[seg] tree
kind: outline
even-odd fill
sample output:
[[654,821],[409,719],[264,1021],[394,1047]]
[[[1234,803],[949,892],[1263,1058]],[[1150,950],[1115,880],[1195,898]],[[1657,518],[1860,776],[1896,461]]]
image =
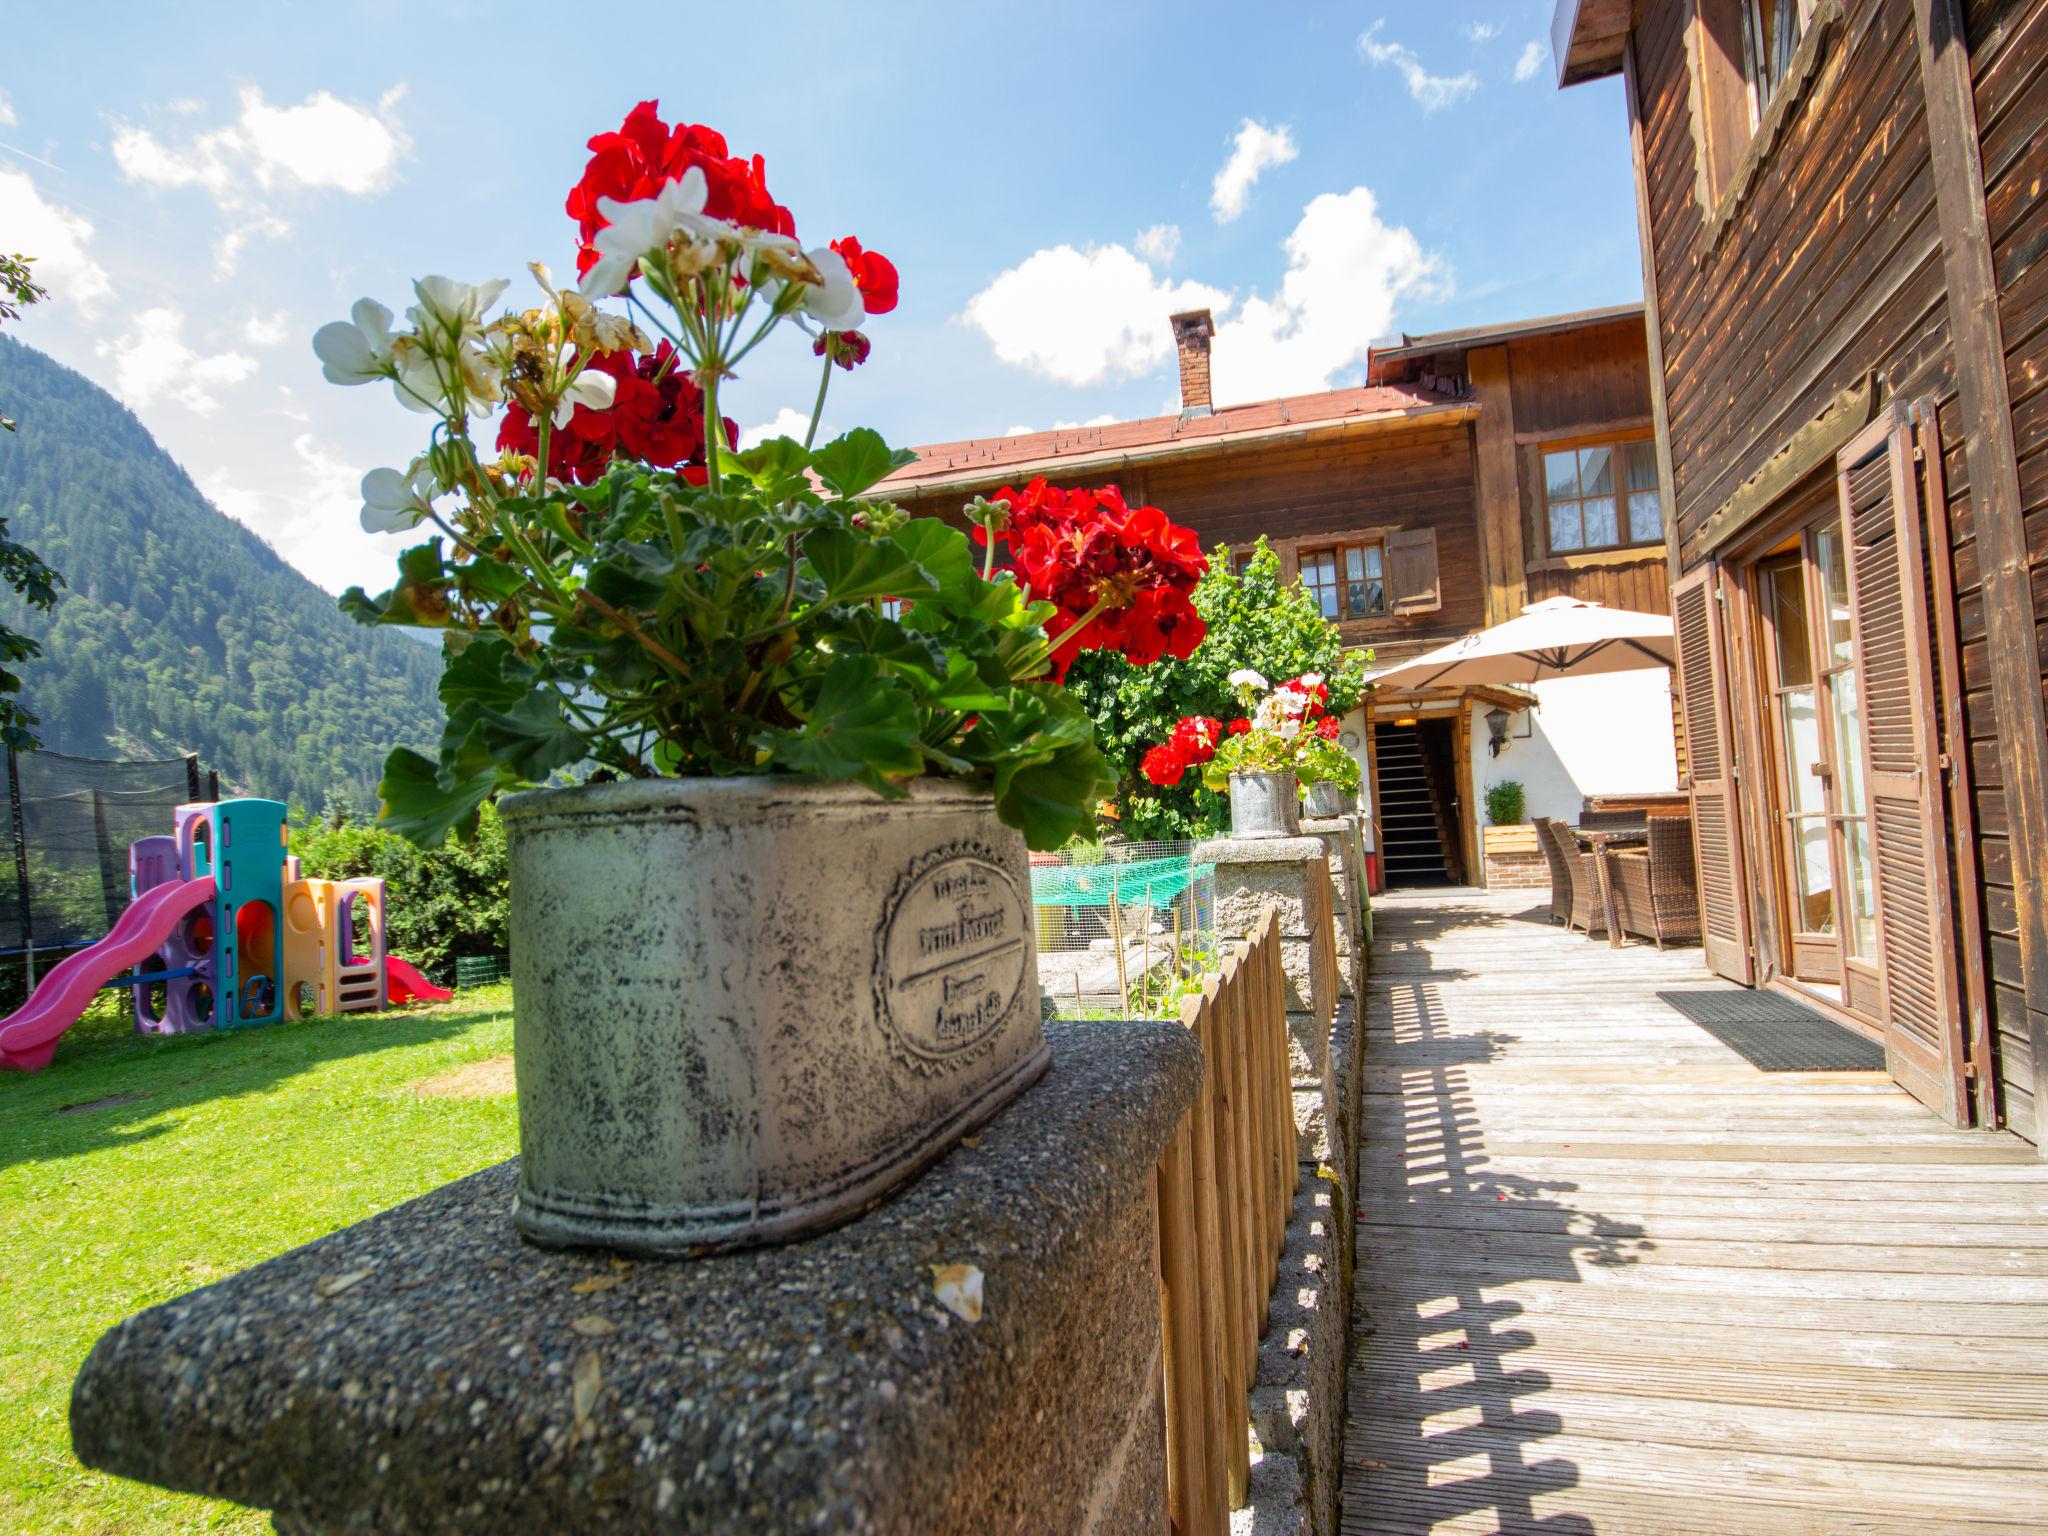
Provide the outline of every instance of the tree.
[[1144,783],[1137,770],[1145,750],[1166,740],[1178,719],[1199,714],[1228,721],[1242,712],[1227,675],[1240,668],[1251,668],[1275,683],[1309,672],[1322,673],[1329,687],[1328,711],[1340,717],[1356,706],[1365,691],[1363,675],[1372,653],[1346,652],[1337,627],[1323,616],[1314,598],[1298,584],[1282,583],[1278,558],[1262,536],[1245,571],[1233,575],[1226,551],[1218,549],[1192,599],[1209,627],[1205,640],[1185,662],[1168,657],[1147,668],[1135,668],[1113,653],[1087,652],[1073,666],[1066,682],[1095,721],[1098,744],[1118,777],[1117,807],[1121,828],[1131,838],[1186,838],[1222,829],[1229,821],[1226,798],[1202,788],[1195,773],[1170,790]]
[[[19,700],[22,678],[13,668],[42,654],[38,642],[12,628],[0,624],[0,742],[15,750],[32,750],[40,744],[33,729],[39,718]],[[64,578],[27,547],[8,537],[8,520],[0,517],[0,577],[28,606],[46,613],[53,607]],[[18,320],[21,309],[47,298],[47,291],[32,280],[30,267],[33,257],[0,254],[0,321]],[[15,432],[16,421],[0,413],[0,429]]]
[[458,957],[500,954],[509,947],[509,880],[504,832],[493,806],[483,807],[477,838],[467,844],[451,840],[430,853],[366,820],[333,820],[334,804],[330,799],[328,815],[292,829],[290,845],[306,877],[329,879],[380,877],[385,881],[387,913],[386,939],[389,950],[425,968],[442,969]]

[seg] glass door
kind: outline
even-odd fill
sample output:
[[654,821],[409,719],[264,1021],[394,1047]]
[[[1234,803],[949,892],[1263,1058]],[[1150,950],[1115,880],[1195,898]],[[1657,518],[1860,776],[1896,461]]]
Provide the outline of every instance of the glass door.
[[1802,531],[1792,546],[1760,563],[1757,573],[1774,774],[1775,808],[1787,969],[1796,979],[1845,984],[1853,1006],[1866,984],[1875,987],[1875,930],[1860,692],[1840,518],[1831,516]]

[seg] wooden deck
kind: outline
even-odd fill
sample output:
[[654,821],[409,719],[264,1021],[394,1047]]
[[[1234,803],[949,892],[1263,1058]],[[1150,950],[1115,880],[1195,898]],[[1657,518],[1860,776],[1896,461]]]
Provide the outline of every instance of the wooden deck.
[[1496,1532],[1615,1536],[1914,1536],[2048,1531],[2048,1168],[2016,1137],[1948,1130],[1877,1073],[1762,1074],[1655,997],[1658,989],[1713,985],[1696,950],[1611,949],[1557,929],[1526,893],[1405,895],[1379,900],[1369,1013],[1358,1282],[1346,1431],[1344,1533]]

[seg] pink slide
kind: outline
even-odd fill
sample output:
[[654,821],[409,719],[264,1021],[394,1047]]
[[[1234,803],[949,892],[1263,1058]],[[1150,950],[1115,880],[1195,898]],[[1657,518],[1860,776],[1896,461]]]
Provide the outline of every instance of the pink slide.
[[410,963],[396,956],[386,956],[387,997],[392,1005],[400,1005],[416,1001],[441,1002],[453,998],[452,990],[433,985]]
[[165,944],[187,913],[215,899],[215,881],[210,875],[191,880],[166,882],[137,897],[104,940],[64,959],[45,976],[23,1007],[0,1021],[0,1065],[25,1070],[36,1070],[48,1065],[59,1037],[81,1016],[95,994],[122,972],[148,960]]

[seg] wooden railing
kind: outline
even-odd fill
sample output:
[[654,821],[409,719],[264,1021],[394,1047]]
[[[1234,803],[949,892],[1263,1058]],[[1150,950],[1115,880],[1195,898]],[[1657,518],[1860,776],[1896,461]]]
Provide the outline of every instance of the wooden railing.
[[1249,1472],[1248,1397],[1298,1178],[1279,923],[1270,907],[1221,969],[1183,1008],[1182,1021],[1202,1045],[1205,1061],[1204,1086],[1156,1167],[1166,1378],[1167,1458],[1171,1528],[1179,1536],[1226,1536],[1230,1509],[1244,1505]]

